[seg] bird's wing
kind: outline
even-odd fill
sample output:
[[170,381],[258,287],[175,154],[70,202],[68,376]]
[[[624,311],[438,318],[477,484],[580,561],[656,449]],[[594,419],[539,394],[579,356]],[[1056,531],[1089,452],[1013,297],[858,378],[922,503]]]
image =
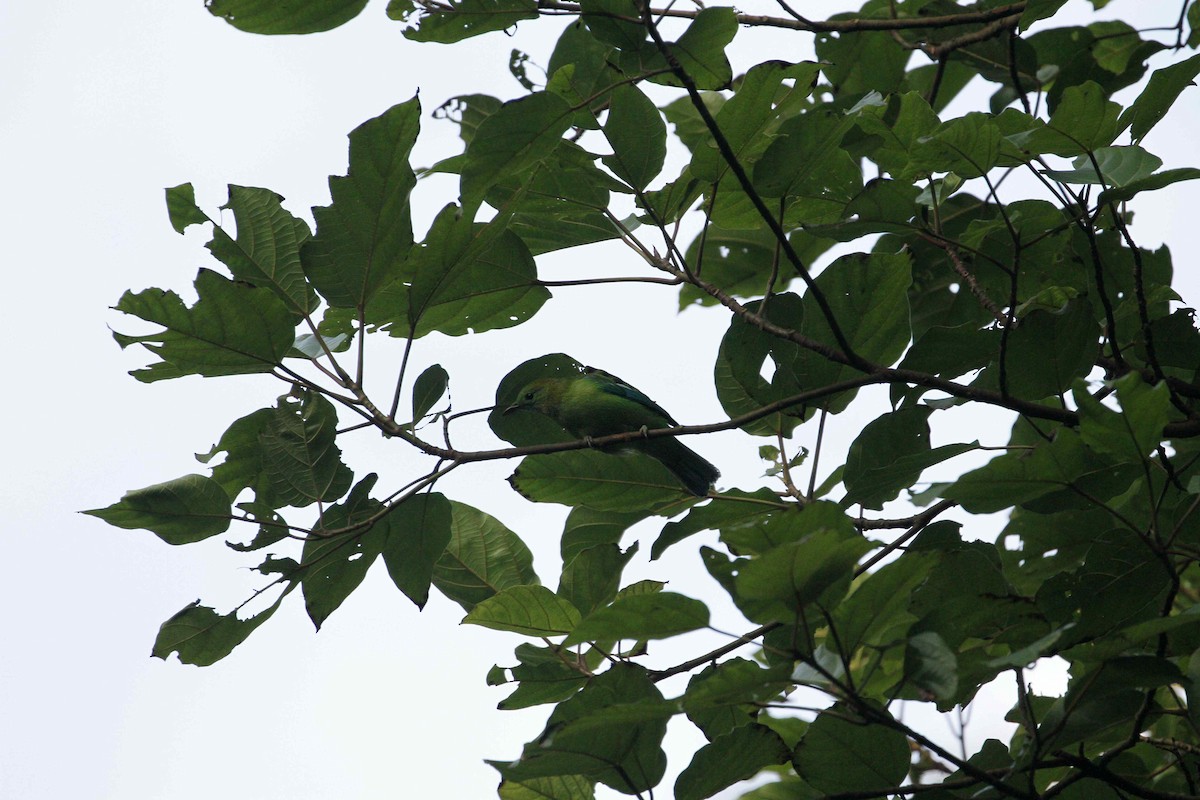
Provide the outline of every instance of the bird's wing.
[[585,367],[584,374],[593,378],[602,391],[631,400],[661,416],[674,426],[679,424],[662,408],[642,392],[616,376],[603,370],[592,367]]

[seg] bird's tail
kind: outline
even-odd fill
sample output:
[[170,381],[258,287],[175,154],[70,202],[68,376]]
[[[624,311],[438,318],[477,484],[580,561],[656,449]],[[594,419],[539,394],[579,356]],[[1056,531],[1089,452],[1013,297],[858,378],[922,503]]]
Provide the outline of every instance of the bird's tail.
[[672,472],[692,494],[702,497],[707,495],[711,486],[720,476],[719,470],[698,454],[674,438],[661,438],[648,440],[640,443],[639,449],[658,460]]

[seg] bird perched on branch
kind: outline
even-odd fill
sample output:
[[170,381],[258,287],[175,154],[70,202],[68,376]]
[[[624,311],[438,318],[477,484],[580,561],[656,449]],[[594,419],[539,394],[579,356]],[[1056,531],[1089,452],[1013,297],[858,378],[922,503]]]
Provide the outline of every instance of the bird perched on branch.
[[[572,435],[586,439],[628,432],[673,427],[679,425],[669,414],[644,394],[615,376],[598,369],[588,367],[576,376],[535,379],[520,390],[515,402],[503,410],[505,415],[519,410],[536,411],[554,420]],[[631,441],[621,447],[642,452],[656,459],[675,475],[693,495],[704,497],[720,474],[717,468],[672,436]]]

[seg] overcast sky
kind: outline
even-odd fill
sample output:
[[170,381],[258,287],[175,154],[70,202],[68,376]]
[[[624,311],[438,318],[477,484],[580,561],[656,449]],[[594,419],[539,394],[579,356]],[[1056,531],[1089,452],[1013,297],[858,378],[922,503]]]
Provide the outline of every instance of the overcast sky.
[[[316,36],[269,38],[240,33],[205,12],[202,1],[0,3],[0,251],[9,324],[3,418],[9,420],[2,479],[6,578],[0,582],[0,798],[309,799],[491,796],[498,777],[482,758],[513,758],[540,729],[547,708],[514,714],[494,710],[508,690],[486,687],[483,675],[493,663],[509,664],[518,637],[460,625],[461,609],[438,596],[419,614],[378,568],[315,636],[297,596],[227,660],[204,670],[148,657],[159,624],[196,598],[225,611],[262,583],[220,539],[172,549],[146,531],[121,531],[76,511],[109,505],[126,491],[201,470],[191,454],[208,450],[232,419],[272,403],[286,388],[269,378],[170,381],[146,386],[125,374],[148,361],[144,352],[118,350],[107,329],[135,329],[110,308],[125,290],[158,286],[189,295],[196,268],[207,265],[207,229],[178,236],[168,224],[162,188],[192,181],[201,206],[215,216],[229,183],[273,188],[300,217],[328,202],[327,175],[345,173],[347,132],[421,89],[425,131],[413,161],[425,165],[459,150],[456,127],[429,119],[429,112],[454,94],[481,92],[509,98],[522,92],[504,68],[512,47],[527,49],[543,64],[563,20],[525,26],[532,36],[489,35],[459,47],[411,44],[385,16],[381,0],[344,28]],[[477,338],[421,340],[413,366],[441,363],[449,369],[456,409],[487,405],[501,376],[527,358],[558,350],[619,373],[688,423],[720,419],[709,376],[723,317],[694,309],[675,317],[675,295],[667,288],[564,291],[526,326]],[[513,464],[489,464],[458,474],[438,487],[499,517],[531,545],[542,577],[553,586],[563,510],[527,504],[503,482]],[[1183,184],[1139,203],[1134,235],[1146,247],[1170,242],[1185,299],[1195,296],[1197,184]],[[1170,166],[1194,166],[1198,95],[1193,88],[1145,144]],[[731,432],[695,444],[726,473],[722,485],[752,487],[761,469],[746,438]],[[637,272],[639,265],[624,249],[602,247],[541,261],[551,277]],[[670,579],[675,591],[712,593],[692,547],[657,562],[637,558],[627,577]],[[345,446],[351,466],[401,484],[407,456],[398,443],[364,435]],[[416,213],[418,232],[457,189],[447,180],[421,187]],[[1148,24],[1173,22],[1179,3],[1117,1],[1110,15],[1140,7]],[[789,38],[771,53],[744,32],[735,45],[756,59],[803,56]],[[695,749],[699,735],[673,723],[676,753]],[[385,374],[399,351],[383,344],[373,351]],[[737,631],[742,624],[718,604],[716,622]],[[803,9],[818,17],[841,3],[808,3]],[[697,641],[683,637],[678,646],[698,653]]]

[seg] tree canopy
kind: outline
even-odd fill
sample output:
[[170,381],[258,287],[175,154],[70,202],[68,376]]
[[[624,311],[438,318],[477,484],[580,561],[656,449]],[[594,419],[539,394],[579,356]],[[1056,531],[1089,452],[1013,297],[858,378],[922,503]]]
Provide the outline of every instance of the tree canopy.
[[[1200,72],[1200,2],[1182,2],[1168,21],[1131,9],[1126,20],[1059,21],[1065,1],[877,0],[819,21],[778,0],[771,15],[722,6],[651,6],[639,0],[390,0],[386,11],[412,43],[466,44],[479,35],[543,25],[557,37],[548,53],[514,51],[508,67],[525,91],[511,100],[475,94],[451,98],[432,113],[458,127],[463,152],[427,167],[410,161],[429,114],[413,96],[350,131],[347,174],[329,177],[330,204],[312,208],[313,228],[269,188],[230,185],[223,216],[202,210],[189,183],[165,191],[170,225],[210,227],[213,267],[198,271],[191,305],[172,289],[128,291],[115,306],[151,333],[114,335],[121,348],[138,343],[151,355],[136,380],[273,375],[285,393],[230,424],[194,473],[133,491],[92,515],[180,546],[220,536],[264,577],[262,589],[236,610],[189,604],[162,624],[153,654],[207,666],[231,654],[296,591],[318,630],[378,562],[419,609],[436,593],[463,608],[463,622],[511,633],[517,647],[481,680],[513,687],[500,709],[546,706],[546,728],[511,761],[496,761],[502,798],[590,799],[599,784],[626,795],[702,800],[743,782],[747,798],[1176,798],[1200,795],[1200,420],[1200,332],[1173,284],[1172,254],[1137,244],[1138,196],[1200,177],[1197,167],[1168,168],[1144,143]],[[456,406],[450,389],[472,381],[435,364],[414,375],[408,356],[432,335],[473,339],[525,323],[561,294],[615,282],[679,287],[661,323],[701,305],[721,312],[725,333],[709,360],[722,419],[579,438],[542,413],[507,413],[531,380],[582,376],[590,367],[559,351],[515,363],[482,409]],[[566,506],[559,576],[538,573],[523,538],[490,513],[438,490],[442,477],[492,461],[514,461],[510,487],[532,502]],[[691,545],[746,629],[667,665],[653,657],[660,641],[711,627],[710,602],[657,581],[623,581],[627,563]],[[762,485],[691,492],[646,447],[652,440],[736,431],[766,464]],[[952,714],[996,681],[1015,686],[1014,736],[960,753],[896,711],[905,702]],[[209,12],[252,34],[310,34],[353,20],[367,0],[207,0]],[[539,277],[538,256],[615,241],[629,249],[627,275],[554,281]],[[817,60],[732,64],[726,52],[734,39],[770,33],[812,40]],[[670,720],[685,717],[706,739],[669,787],[663,739]],[[459,182],[425,232],[413,229],[413,201],[424,178],[449,175]],[[367,472],[347,464],[339,442],[382,433],[401,455]],[[1007,427],[944,443],[950,412],[1004,411]],[[1030,691],[1027,669],[1054,657],[1068,665],[1071,683],[1060,697]],[[839,418],[857,432],[843,463],[819,469],[823,430]],[[891,405],[880,414],[857,401],[865,387],[886,387]],[[402,364],[373,360],[372,344],[400,339]],[[1001,532],[982,536],[973,520],[1002,511]],[[952,470],[964,454],[987,455],[981,467]],[[956,477],[933,483],[921,477],[936,466]],[[650,529],[646,546],[625,534]],[[693,544],[713,530],[719,546]]]

